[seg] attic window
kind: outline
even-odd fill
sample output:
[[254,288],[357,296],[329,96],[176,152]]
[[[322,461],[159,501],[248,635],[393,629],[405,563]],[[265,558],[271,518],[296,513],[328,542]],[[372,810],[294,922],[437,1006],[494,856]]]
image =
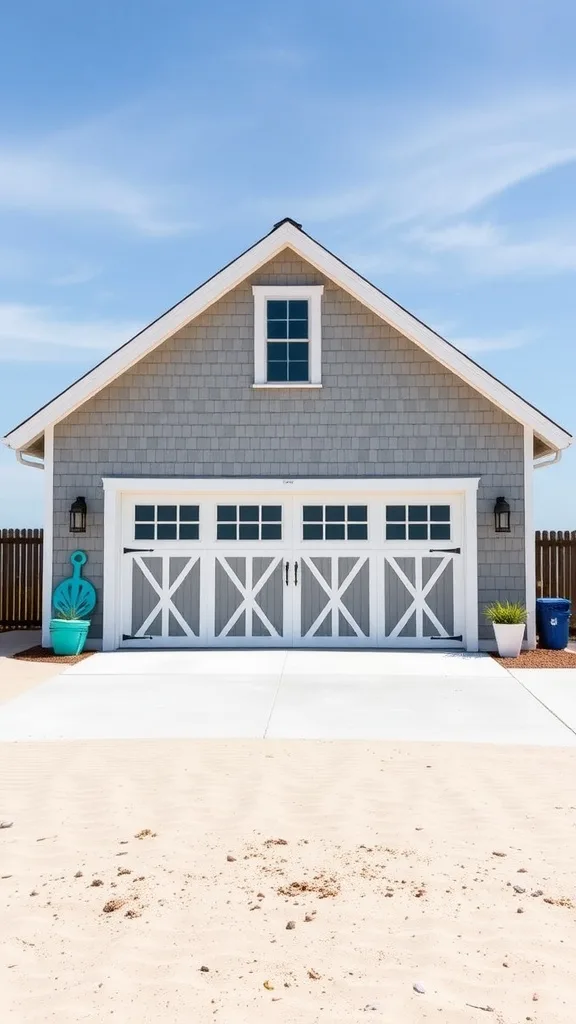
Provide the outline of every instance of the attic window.
[[324,286],[253,286],[255,335],[254,340],[255,374],[254,387],[299,388],[321,387],[321,299]]

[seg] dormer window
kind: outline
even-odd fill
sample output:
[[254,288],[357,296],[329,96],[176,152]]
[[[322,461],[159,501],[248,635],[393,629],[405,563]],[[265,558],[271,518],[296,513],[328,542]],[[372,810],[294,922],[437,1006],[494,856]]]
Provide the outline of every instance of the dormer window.
[[323,286],[266,286],[253,286],[255,310],[255,387],[321,387],[321,301]]

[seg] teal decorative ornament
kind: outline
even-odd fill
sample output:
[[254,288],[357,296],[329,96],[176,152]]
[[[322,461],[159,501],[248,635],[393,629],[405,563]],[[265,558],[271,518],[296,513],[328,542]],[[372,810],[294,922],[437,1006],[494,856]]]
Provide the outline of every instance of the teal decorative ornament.
[[69,556],[73,569],[72,576],[62,581],[55,589],[53,595],[53,606],[57,616],[63,619],[86,619],[94,609],[97,598],[95,588],[91,582],[82,578],[82,568],[88,560],[86,552],[82,550],[76,550]]

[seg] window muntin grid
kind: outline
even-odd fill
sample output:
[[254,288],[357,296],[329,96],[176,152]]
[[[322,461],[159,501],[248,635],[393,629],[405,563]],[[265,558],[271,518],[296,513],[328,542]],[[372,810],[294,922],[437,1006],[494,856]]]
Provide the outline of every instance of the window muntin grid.
[[439,541],[451,539],[451,510],[450,505],[440,504],[420,504],[398,505],[386,505],[386,540],[402,541],[407,540]]
[[315,540],[338,540],[359,541],[368,539],[368,517],[366,505],[325,505],[303,505],[302,522],[302,537],[304,541]]
[[199,512],[199,505],[159,504],[139,504],[135,506],[134,521],[134,540],[198,540],[200,519]]
[[217,540],[282,540],[282,505],[239,505],[223,504],[217,506]]

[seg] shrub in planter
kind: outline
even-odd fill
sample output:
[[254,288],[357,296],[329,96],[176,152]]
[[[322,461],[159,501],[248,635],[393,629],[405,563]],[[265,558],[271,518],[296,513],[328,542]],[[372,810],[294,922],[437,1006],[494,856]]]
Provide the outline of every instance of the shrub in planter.
[[508,602],[495,602],[485,608],[485,616],[493,625],[499,657],[515,658],[519,656],[524,635],[527,614],[525,606],[520,603]]
[[68,610],[56,612],[56,617],[50,620],[50,633],[53,650],[56,655],[65,656],[72,656],[80,654],[84,647],[90,625],[90,620],[81,618],[76,607],[71,606]]

